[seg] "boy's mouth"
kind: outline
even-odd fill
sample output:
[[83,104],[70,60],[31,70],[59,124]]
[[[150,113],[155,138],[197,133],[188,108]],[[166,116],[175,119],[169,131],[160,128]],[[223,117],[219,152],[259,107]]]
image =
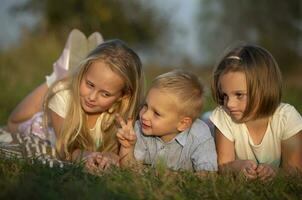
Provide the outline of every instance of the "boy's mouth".
[[152,127],[148,125],[143,122],[141,122],[141,125],[142,129],[148,129]]

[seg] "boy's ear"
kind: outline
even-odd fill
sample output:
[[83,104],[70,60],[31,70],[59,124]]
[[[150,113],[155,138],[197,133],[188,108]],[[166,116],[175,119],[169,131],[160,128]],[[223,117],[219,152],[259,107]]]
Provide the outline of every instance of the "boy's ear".
[[177,130],[181,132],[188,128],[192,125],[192,118],[188,117],[185,117],[181,119],[178,124],[177,129]]

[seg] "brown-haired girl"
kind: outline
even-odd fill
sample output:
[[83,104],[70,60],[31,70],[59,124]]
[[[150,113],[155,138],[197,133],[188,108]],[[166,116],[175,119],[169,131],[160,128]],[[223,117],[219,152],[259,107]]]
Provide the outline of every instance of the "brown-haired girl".
[[241,45],[228,52],[218,64],[214,71],[213,77],[212,90],[214,99],[219,106],[215,109],[210,118],[215,126],[216,145],[218,157],[219,171],[238,172],[242,172],[246,177],[251,179],[258,178],[262,180],[269,179],[275,176],[277,170],[281,168],[288,172],[298,171],[302,169],[301,160],[302,157],[301,152],[302,119],[300,115],[293,106],[281,102],[282,79],[278,65],[272,55],[262,47],[250,45]]

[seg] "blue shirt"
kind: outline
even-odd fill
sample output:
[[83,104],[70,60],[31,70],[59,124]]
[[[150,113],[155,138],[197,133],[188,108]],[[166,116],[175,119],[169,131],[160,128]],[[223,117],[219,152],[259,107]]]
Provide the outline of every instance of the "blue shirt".
[[137,140],[134,151],[134,155],[137,160],[142,161],[146,164],[154,166],[158,161],[162,161],[169,168],[173,170],[206,171],[217,171],[217,157],[214,140],[207,125],[198,118],[192,125],[191,127],[180,133],[174,138],[170,141],[166,143],[162,141],[159,137],[155,136],[145,136],[142,131],[139,121],[136,121],[135,127],[135,131],[137,136]]

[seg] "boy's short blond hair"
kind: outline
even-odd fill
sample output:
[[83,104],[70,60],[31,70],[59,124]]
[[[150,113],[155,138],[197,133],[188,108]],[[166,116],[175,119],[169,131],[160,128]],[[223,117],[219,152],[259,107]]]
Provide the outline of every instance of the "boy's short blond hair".
[[178,111],[183,115],[192,118],[193,121],[200,116],[203,106],[203,86],[201,82],[197,76],[190,72],[182,70],[175,70],[168,72],[158,76],[153,80],[150,89],[155,88],[163,90],[170,93],[176,97]]

